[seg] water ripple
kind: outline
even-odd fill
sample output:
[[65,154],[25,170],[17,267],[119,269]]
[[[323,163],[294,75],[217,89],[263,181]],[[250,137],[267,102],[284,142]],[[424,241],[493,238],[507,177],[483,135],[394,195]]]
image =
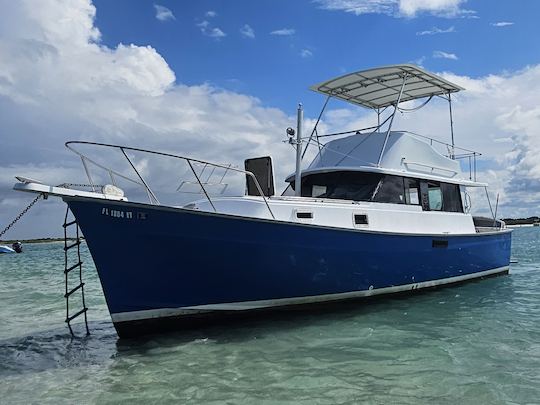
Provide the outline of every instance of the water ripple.
[[[87,268],[87,279],[92,335],[72,340],[63,322],[64,315],[62,260],[59,244],[28,245],[25,254],[1,258],[0,313],[0,403],[100,403],[309,404],[393,403],[408,404],[516,404],[537,403],[540,396],[540,266],[540,228],[527,228],[514,231],[513,255],[518,261],[509,275],[403,298],[394,298],[322,312],[292,314],[236,323],[229,328],[215,327],[197,331],[154,336],[143,339],[119,341],[110,322],[95,272]],[[84,260],[91,262],[86,251]]]

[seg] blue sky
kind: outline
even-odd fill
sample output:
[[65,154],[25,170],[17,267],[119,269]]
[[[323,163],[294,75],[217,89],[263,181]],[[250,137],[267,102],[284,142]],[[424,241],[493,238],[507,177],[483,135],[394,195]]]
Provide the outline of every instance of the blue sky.
[[[325,9],[325,2],[272,0],[202,1],[98,1],[94,2],[97,8],[96,24],[102,34],[102,42],[113,48],[119,43],[149,44],[164,56],[180,82],[191,85],[209,82],[217,86],[254,95],[268,104],[284,109],[292,109],[298,99],[317,109],[321,100],[307,91],[307,86],[343,73],[381,65],[408,62],[419,63],[432,72],[450,71],[456,74],[475,77],[517,70],[540,61],[540,47],[536,41],[540,36],[540,27],[535,16],[540,16],[540,1],[521,1],[519,7],[512,1],[463,1],[458,7],[471,13],[447,17],[420,10],[416,16],[393,16],[385,14],[369,13],[358,15],[353,12]],[[204,34],[199,26],[204,21],[225,33],[224,37],[212,37]],[[155,3],[170,10],[174,18],[163,21],[156,19]],[[254,37],[246,37],[239,32],[247,24],[253,29]],[[271,32],[285,29],[294,30],[290,35],[272,35]],[[436,58],[437,51],[454,56],[458,59]],[[496,26],[497,22],[512,24]],[[451,32],[434,33],[438,30]]]
[[[500,193],[500,216],[526,216],[540,214],[540,51],[537,40],[540,36],[540,1],[409,0],[171,1],[39,0],[39,8],[34,0],[0,1],[0,229],[20,212],[32,197],[12,190],[15,175],[22,175],[53,184],[85,181],[79,160],[63,147],[65,140],[90,140],[157,149],[240,166],[246,157],[272,155],[278,188],[294,166],[294,151],[283,142],[286,127],[295,125],[296,103],[305,103],[306,131],[310,131],[325,99],[308,90],[308,86],[348,72],[389,64],[414,62],[468,89],[454,97],[456,144],[483,152],[478,179],[489,183],[493,199]],[[58,235],[64,209],[62,203],[52,199],[37,205],[6,237],[20,238]],[[395,128],[413,130],[445,141],[449,140],[447,105],[433,101],[416,115],[397,115]],[[320,125],[321,131],[348,130],[372,125],[375,117],[367,111],[333,101]],[[178,182],[163,175],[177,173],[162,166],[162,173],[148,173],[148,180],[163,186]],[[473,207],[476,213],[487,215],[487,204],[479,200]]]

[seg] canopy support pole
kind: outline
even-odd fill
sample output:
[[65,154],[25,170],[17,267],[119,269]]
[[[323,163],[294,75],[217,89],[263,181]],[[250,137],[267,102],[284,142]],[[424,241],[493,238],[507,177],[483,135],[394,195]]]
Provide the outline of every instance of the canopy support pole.
[[377,165],[377,167],[380,167],[380,165],[387,143],[392,126],[394,118],[397,112],[398,108],[403,92],[406,83],[407,77],[407,73],[405,73],[403,77],[403,82],[399,93],[398,98],[394,106],[394,110],[391,116],[391,117],[388,128],[386,133],[385,138],[379,157]]
[[314,127],[311,133],[305,148],[302,154],[302,158],[304,157],[306,153],[314,134],[316,135],[318,141],[318,137],[317,128],[319,123],[325,110],[328,103],[331,97],[331,95],[327,96],[326,100],[320,112]]
[[297,121],[296,144],[296,162],[295,185],[295,196],[301,196],[301,172],[302,150],[302,133],[303,111],[303,107],[301,103],[299,103],[297,113]]
[[452,105],[451,94],[449,91],[448,95],[449,109],[450,120],[451,140],[452,149],[451,150],[451,159],[455,159],[455,146],[454,137],[453,122]]

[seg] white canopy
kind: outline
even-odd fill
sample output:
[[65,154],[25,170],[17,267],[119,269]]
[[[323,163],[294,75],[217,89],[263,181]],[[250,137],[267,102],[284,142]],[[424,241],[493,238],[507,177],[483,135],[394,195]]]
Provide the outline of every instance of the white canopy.
[[405,78],[401,102],[438,95],[447,95],[464,89],[434,74],[428,72],[416,66],[408,64],[402,65],[393,65],[351,73],[310,87],[310,89],[326,95],[369,108],[374,109],[386,107],[396,103]]

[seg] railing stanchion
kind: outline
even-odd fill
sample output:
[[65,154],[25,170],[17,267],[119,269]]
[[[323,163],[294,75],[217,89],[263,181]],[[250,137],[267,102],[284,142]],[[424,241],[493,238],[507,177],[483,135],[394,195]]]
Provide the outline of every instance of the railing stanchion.
[[185,158],[185,159],[190,167],[196,179],[205,195],[208,200],[214,211],[215,212],[217,212],[217,210],[210,198],[210,197],[207,192],[199,178],[199,177],[194,169],[192,164],[191,163],[190,159]]

